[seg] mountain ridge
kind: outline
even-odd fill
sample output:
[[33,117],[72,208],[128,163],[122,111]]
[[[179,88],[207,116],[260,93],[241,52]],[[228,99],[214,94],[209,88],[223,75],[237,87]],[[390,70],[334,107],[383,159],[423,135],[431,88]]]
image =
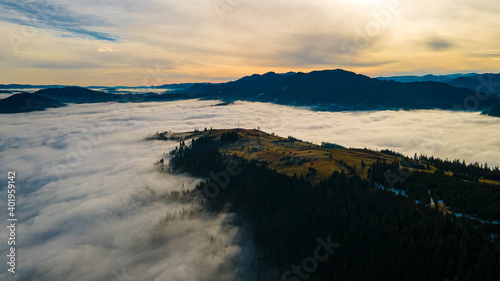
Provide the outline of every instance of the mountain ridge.
[[[182,92],[213,98],[219,98],[227,101],[242,100],[272,102],[288,105],[298,105],[315,106],[321,110],[366,110],[389,109],[456,109],[456,104],[462,104],[467,98],[476,94],[474,90],[463,88],[457,88],[447,84],[433,81],[404,83],[389,80],[385,81],[348,71],[338,69],[332,70],[313,71],[308,73],[299,72],[292,75],[283,75],[270,72],[261,75],[255,74],[250,76],[246,76],[234,81],[218,84],[196,84]],[[498,97],[485,94],[487,98],[478,103],[478,109],[488,109],[500,103]]]
[[8,97],[4,99],[0,100],[0,113],[22,113],[34,111],[40,111],[44,110],[48,108],[55,108],[65,106],[65,104],[59,102],[53,99],[41,96],[31,93],[20,93]]
[[[219,99],[225,102],[240,100],[259,102],[267,102],[295,106],[308,106],[315,110],[326,111],[388,110],[441,109],[445,110],[488,111],[500,104],[500,98],[496,94],[480,92],[476,89],[465,87],[458,88],[447,83],[432,81],[402,83],[392,80],[383,80],[340,69],[332,70],[317,70],[306,73],[302,72],[291,72],[279,74],[271,72],[246,76],[236,80],[224,83],[208,83],[180,84],[170,87],[171,91],[160,94],[150,92],[144,93],[121,93],[98,91],[87,88],[71,86],[42,89],[34,92],[38,95],[64,103],[134,102],[156,102],[186,99]],[[471,83],[468,77],[460,77],[452,81],[462,81],[466,84]],[[484,87],[485,92],[490,92],[488,87]],[[472,99],[473,103],[472,109],[469,103]],[[478,79],[484,82],[484,77]]]
[[500,95],[500,74],[492,73],[484,73],[480,74],[476,73],[469,73],[467,74],[461,74],[439,75],[428,74],[423,76],[402,76],[380,77],[376,79],[385,80],[391,80],[404,83],[413,82],[425,82],[429,81],[440,82],[459,88],[467,88],[476,91],[496,95]]

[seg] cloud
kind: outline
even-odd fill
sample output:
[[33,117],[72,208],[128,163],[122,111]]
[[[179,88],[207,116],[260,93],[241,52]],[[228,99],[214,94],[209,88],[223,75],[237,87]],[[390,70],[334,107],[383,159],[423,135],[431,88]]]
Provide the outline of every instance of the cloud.
[[1,14],[4,21],[6,21],[22,25],[55,30],[62,32],[61,35],[82,37],[106,41],[116,41],[117,38],[109,33],[97,31],[96,28],[103,26],[110,26],[108,22],[95,16],[85,15],[75,12],[63,1],[27,1],[21,2],[13,0],[1,1],[2,10]]
[[[240,260],[255,259],[253,242],[245,237],[246,229],[234,225],[235,214],[212,215],[207,213],[193,218],[162,223],[166,215],[193,208],[191,204],[167,203],[155,196],[175,190],[192,189],[200,180],[183,175],[160,174],[152,165],[178,144],[174,142],[147,142],[142,139],[153,131],[169,129],[187,129],[184,117],[176,118],[173,112],[176,106],[190,110],[201,106],[187,102],[174,104],[114,104],[106,104],[70,107],[62,111],[15,115],[2,119],[0,146],[2,153],[1,171],[17,170],[18,209],[17,213],[21,221],[18,230],[18,262],[16,280],[111,280],[121,274],[132,276],[132,280],[233,280],[237,278],[254,278],[244,275],[252,262],[240,264]],[[159,115],[168,116],[173,122],[167,128],[160,123]],[[2,262],[0,280],[11,280],[5,271],[6,263]],[[7,245],[2,234],[2,247]],[[29,121],[32,117],[38,118],[37,122]],[[62,124],[53,120],[66,120]],[[20,135],[15,130],[23,130]],[[29,129],[31,125],[39,127]]]
[[426,42],[426,43],[428,47],[434,51],[441,51],[449,49],[453,47],[453,44],[443,39],[431,39]]
[[472,56],[483,57],[492,57],[494,58],[500,56],[500,50],[481,50],[477,51],[472,51]]
[[[25,114],[3,115],[0,121],[0,150],[2,154],[0,174],[5,175],[10,169],[17,172],[18,205],[16,210],[20,220],[18,231],[18,280],[236,280],[256,280],[251,264],[256,261],[257,252],[245,226],[239,227],[232,223],[236,218],[234,214],[203,214],[198,217],[162,223],[167,214],[191,208],[191,204],[163,202],[157,196],[172,191],[192,188],[201,180],[185,175],[160,174],[152,165],[177,144],[173,142],[145,142],[142,138],[157,131],[187,131],[206,127],[223,128],[242,127],[251,129],[259,127],[265,131],[319,143],[323,141],[333,142],[349,147],[395,150],[408,155],[419,153],[452,159],[457,158],[472,162],[488,162],[489,166],[500,165],[499,139],[500,119],[472,113],[427,110],[411,111],[345,112],[317,112],[306,109],[263,103],[239,102],[223,107],[213,107],[218,102],[190,100],[160,103],[120,104],[111,103],[71,105],[67,107]],[[0,264],[0,280],[7,280],[5,256]],[[0,228],[0,247],[6,247],[6,228]],[[6,209],[5,200],[0,200],[0,207]],[[6,213],[2,212],[0,219],[5,220]]]
[[[365,74],[378,76],[398,73],[492,72],[496,69],[490,57],[470,56],[470,51],[482,48],[493,49],[500,43],[495,28],[500,2],[463,0],[438,2],[429,0],[415,1],[399,1],[400,11],[391,13],[391,1],[307,1],[301,0],[279,1],[200,1],[147,0],[139,2],[128,0],[47,1],[37,0],[24,3],[9,0],[0,2],[0,32],[10,35],[14,34],[21,43],[16,49],[6,40],[0,42],[0,60],[5,64],[0,75],[9,83],[72,84],[84,85],[133,86],[142,85],[145,68],[167,61],[170,75],[165,83],[229,80],[254,73],[300,71],[331,68],[344,68]],[[64,64],[69,61],[95,63],[98,68],[88,69],[63,67],[49,69],[42,66],[52,64]],[[35,37],[26,36],[25,26],[35,27],[38,32]],[[213,3],[226,7],[221,18]],[[95,52],[104,46],[121,52]],[[428,38],[429,34],[435,34],[438,25],[439,38]],[[452,49],[457,52],[439,52]]]
[[106,46],[102,47],[99,47],[97,50],[97,52],[103,52],[101,53],[110,52],[119,52],[119,49],[114,49],[110,47]]

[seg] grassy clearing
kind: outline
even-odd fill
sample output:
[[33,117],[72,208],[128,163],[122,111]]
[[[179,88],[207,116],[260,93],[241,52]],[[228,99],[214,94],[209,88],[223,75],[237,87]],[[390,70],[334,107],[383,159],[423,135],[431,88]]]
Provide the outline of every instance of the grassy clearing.
[[495,185],[496,185],[500,186],[500,182],[494,180],[486,179],[479,179],[479,182],[484,183]]
[[[220,147],[220,152],[229,155],[236,155],[244,158],[267,162],[269,167],[279,172],[292,176],[294,175],[307,177],[314,182],[318,181],[327,177],[335,171],[347,173],[355,173],[366,179],[369,166],[379,159],[383,161],[391,162],[397,159],[396,157],[365,149],[336,149],[324,148],[318,145],[290,138],[286,138],[268,134],[258,130],[249,130],[237,129],[239,140]],[[208,130],[205,135],[219,138],[224,133],[230,132],[232,130]]]

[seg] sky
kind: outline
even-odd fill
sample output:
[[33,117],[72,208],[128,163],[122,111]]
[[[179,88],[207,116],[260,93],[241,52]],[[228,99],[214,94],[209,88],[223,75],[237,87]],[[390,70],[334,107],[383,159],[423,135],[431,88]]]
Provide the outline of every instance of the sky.
[[[300,108],[266,103],[238,102],[225,106],[211,106],[220,102],[206,99],[157,103],[119,103],[71,104],[66,107],[49,109],[45,111],[4,115],[0,120],[0,174],[6,175],[8,171],[16,171],[17,216],[19,220],[16,239],[18,272],[14,279],[6,270],[6,255],[0,256],[0,280],[167,280],[175,281],[196,280],[256,280],[254,265],[258,257],[252,237],[244,224],[238,223],[235,214],[211,214],[195,202],[184,203],[161,200],[161,195],[171,192],[192,189],[201,179],[182,174],[168,174],[159,172],[153,164],[167,155],[179,143],[160,141],[144,141],[147,136],[156,132],[170,130],[178,132],[207,128],[230,128],[238,125],[248,129],[257,128],[283,136],[291,136],[316,143],[325,141],[358,148],[389,149],[409,155],[419,153],[453,159],[464,159],[468,162],[487,162],[490,167],[500,165],[499,137],[500,119],[475,113],[432,110],[353,112],[321,112]],[[200,211],[199,216],[174,220],[164,223],[165,217],[183,209]],[[8,229],[3,226],[0,230],[0,252],[7,252]],[[0,200],[0,209],[7,210],[7,200]],[[8,212],[0,212],[0,220],[5,221]],[[0,192],[5,195],[7,186],[3,185]]]
[[180,82],[227,81],[255,73],[299,71],[340,68],[375,77],[396,75],[500,72],[500,34],[499,25],[500,2],[495,0],[277,0],[270,1],[258,0],[146,0],[142,1],[122,0],[32,0],[28,1],[0,0],[0,75],[0,83],[55,84],[90,86],[148,86]]

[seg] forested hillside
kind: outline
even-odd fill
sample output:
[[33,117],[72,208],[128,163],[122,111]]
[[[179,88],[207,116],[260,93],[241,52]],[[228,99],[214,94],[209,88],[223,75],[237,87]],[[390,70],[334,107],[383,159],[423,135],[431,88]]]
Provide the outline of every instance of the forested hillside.
[[[371,179],[362,179],[359,175],[335,172],[315,185],[302,176],[288,176],[269,168],[266,162],[245,159],[234,155],[224,155],[219,152],[220,145],[236,140],[235,136],[225,135],[224,139],[207,136],[192,140],[190,147],[182,141],[180,147],[171,152],[170,167],[176,170],[211,179],[198,185],[193,192],[203,195],[210,210],[217,212],[223,209],[239,213],[251,224],[256,242],[263,254],[260,263],[271,263],[283,273],[278,280],[481,280],[500,280],[500,251],[492,241],[490,232],[464,217],[456,217],[416,201],[416,195],[404,196],[377,187],[373,182],[391,169],[396,173],[400,163],[375,162],[370,169]],[[314,256],[319,241],[326,241],[330,248],[325,248],[328,258],[313,262],[306,258]],[[440,181],[427,181],[428,188],[440,195]],[[419,181],[421,171],[410,175],[419,180],[408,179],[410,186]],[[439,178],[440,173],[427,175]],[[458,196],[456,200],[461,201],[464,197]]]

